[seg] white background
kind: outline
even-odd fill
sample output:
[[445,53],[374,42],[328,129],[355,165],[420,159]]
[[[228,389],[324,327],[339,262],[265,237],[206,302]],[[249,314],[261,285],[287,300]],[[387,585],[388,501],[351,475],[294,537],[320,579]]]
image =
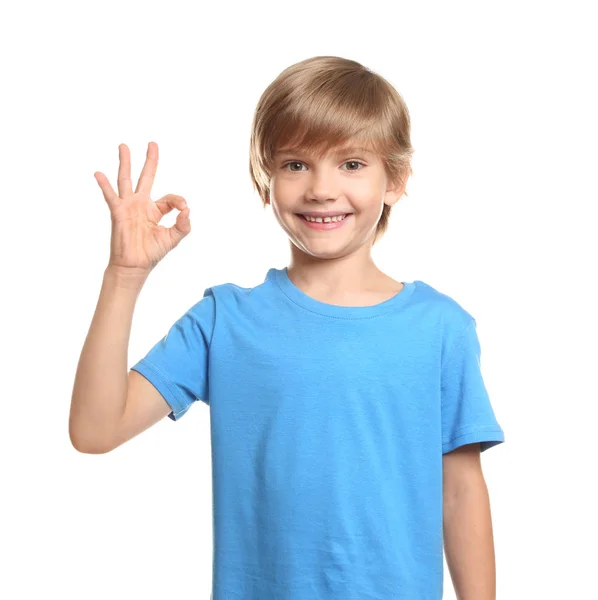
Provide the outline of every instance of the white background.
[[[196,2],[35,2],[6,6],[0,16],[2,61],[1,130],[3,333],[2,510],[0,597],[8,599],[209,599],[212,539],[209,408],[198,402],[179,423],[166,419],[107,455],[84,455],[70,446],[68,416],[76,365],[95,308],[109,252],[110,213],[92,173],[102,171],[116,188],[119,143],[130,146],[135,185],[150,141],[158,142],[160,158],[152,199],[171,193],[183,195],[191,207],[192,233],[154,269],[138,299],[129,348],[129,365],[135,364],[209,286],[229,282],[248,287],[262,282],[269,267],[284,268],[290,256],[289,240],[251,186],[248,171],[249,132],[253,110],[263,90],[286,66],[315,55],[335,55],[356,60],[388,79],[403,96],[411,113],[415,171],[406,196],[394,207],[389,230],[373,250],[377,266],[399,281],[423,280],[458,302],[477,319],[485,381],[507,441],[481,455],[492,506],[499,600],[598,599],[596,496],[597,253],[597,161],[596,20],[590,17],[591,2],[260,2],[201,5]],[[445,564],[445,599],[456,598]],[[175,210],[161,224],[173,225]]]

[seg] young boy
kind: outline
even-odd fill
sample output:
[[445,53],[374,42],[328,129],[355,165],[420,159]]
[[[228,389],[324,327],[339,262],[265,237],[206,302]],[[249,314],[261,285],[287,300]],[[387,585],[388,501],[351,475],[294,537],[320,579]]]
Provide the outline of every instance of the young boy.
[[[213,600],[441,600],[443,589],[443,545],[458,598],[465,600],[495,599],[494,555],[489,504],[479,453],[504,441],[482,378],[475,319],[455,301],[422,281],[396,281],[378,269],[371,258],[372,245],[385,232],[391,208],[404,194],[411,167],[410,118],[402,98],[386,80],[356,62],[336,57],[316,57],[289,67],[264,91],[255,113],[251,133],[250,176],[265,206],[270,206],[290,240],[291,258],[289,267],[268,269],[264,281],[248,289],[229,283],[212,286],[127,373],[127,347],[136,298],[153,267],[190,232],[189,209],[181,196],[168,195],[154,203],[149,197],[158,162],[157,146],[151,143],[136,191],[131,190],[129,149],[121,144],[117,195],[102,173],[95,174],[111,211],[113,227],[111,253],[98,304],[77,368],[69,423],[72,443],[80,452],[101,453],[110,451],[165,417],[178,421],[198,399],[209,405],[213,468]],[[170,230],[156,224],[174,207],[181,211]]]

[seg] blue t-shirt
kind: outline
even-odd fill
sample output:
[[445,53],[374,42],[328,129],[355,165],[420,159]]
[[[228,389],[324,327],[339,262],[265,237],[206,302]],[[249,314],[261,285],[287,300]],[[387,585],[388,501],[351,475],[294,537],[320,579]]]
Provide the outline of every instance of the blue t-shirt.
[[391,299],[372,306],[349,307],[322,303],[304,293],[289,279],[286,269],[270,268],[264,282],[247,289],[228,282],[206,289],[203,296],[133,368],[147,378],[173,408],[169,418],[179,420],[197,399],[209,405],[212,456],[213,512],[213,600],[441,600],[443,588],[442,455],[462,445],[481,441],[482,451],[505,441],[483,382],[475,319],[455,301],[422,281],[403,282],[404,288]]

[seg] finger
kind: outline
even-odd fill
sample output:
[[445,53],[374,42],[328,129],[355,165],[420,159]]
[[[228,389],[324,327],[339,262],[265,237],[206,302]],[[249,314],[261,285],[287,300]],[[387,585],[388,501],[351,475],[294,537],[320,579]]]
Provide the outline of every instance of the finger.
[[165,215],[172,211],[175,207],[176,208],[181,211],[187,206],[186,200],[182,196],[173,194],[168,194],[161,198],[160,200],[156,201],[156,204],[162,214]]
[[111,209],[116,208],[120,202],[120,198],[115,192],[104,174],[100,172],[95,172],[94,176],[100,187],[104,196],[105,200]]
[[191,226],[189,216],[190,210],[187,206],[182,212],[178,214],[175,224],[168,229],[173,247],[175,247],[191,230]]
[[130,152],[129,148],[124,144],[119,144],[119,167],[117,183],[119,197],[124,198],[133,194],[132,189],[131,173]]
[[154,142],[150,142],[148,145],[146,160],[136,188],[135,193],[142,193],[148,196],[150,195],[151,190],[154,180],[157,168],[158,160],[158,145]]

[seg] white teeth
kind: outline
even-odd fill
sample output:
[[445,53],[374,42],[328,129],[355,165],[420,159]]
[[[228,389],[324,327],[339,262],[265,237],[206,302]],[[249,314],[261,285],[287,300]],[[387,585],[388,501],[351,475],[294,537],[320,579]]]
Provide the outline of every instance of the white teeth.
[[314,222],[322,223],[323,222],[335,222],[342,221],[346,216],[347,215],[342,215],[331,217],[323,217],[325,218],[318,217],[316,218],[304,215],[304,218],[309,221]]

